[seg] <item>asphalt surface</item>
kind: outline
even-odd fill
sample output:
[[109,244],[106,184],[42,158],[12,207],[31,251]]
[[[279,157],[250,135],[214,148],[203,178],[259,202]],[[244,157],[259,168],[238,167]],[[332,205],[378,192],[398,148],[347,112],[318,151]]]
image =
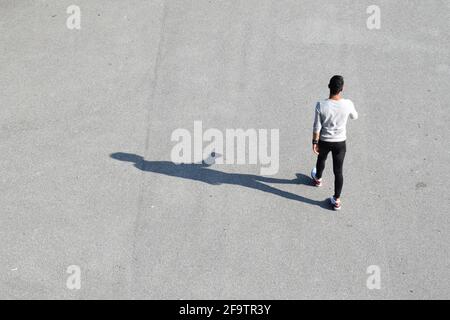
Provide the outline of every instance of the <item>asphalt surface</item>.
[[[449,121],[448,91],[450,78],[449,1],[269,1],[265,0],[223,1],[188,0],[184,1],[21,1],[1,0],[0,5],[0,298],[7,299],[167,299],[450,299],[449,174]],[[206,171],[190,168],[188,173],[170,167],[173,131],[181,127],[192,131],[195,120],[202,121],[204,128],[280,129],[280,171],[271,180],[260,178],[258,165],[213,165]],[[323,189],[311,188],[307,178],[315,160],[310,148],[314,103],[327,95],[327,82],[334,73],[346,76],[345,96],[353,100],[361,118],[349,123],[342,213],[330,211],[324,199],[332,195],[332,168],[329,160]],[[74,4],[81,8],[81,30],[68,30],[66,7]],[[368,5],[381,7],[381,30],[369,30],[366,25]],[[70,291],[66,285],[68,265],[81,267],[81,289]],[[371,265],[380,266],[381,290],[368,290],[366,269]]]

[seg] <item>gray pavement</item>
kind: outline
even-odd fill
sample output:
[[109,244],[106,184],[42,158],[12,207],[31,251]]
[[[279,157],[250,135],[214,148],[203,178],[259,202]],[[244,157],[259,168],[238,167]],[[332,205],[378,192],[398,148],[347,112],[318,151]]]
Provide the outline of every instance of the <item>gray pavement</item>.
[[[167,299],[450,299],[449,179],[449,110],[447,98],[450,78],[449,1],[333,1],[203,0],[117,1],[82,0],[0,1],[0,237],[0,298],[7,299]],[[185,176],[150,169],[158,162],[169,161],[172,148],[171,133],[178,128],[193,130],[194,120],[201,120],[205,128],[280,129],[280,170],[273,181],[256,183],[245,175],[259,176],[259,165],[212,165],[207,176]],[[296,174],[308,175],[315,160],[310,147],[314,102],[327,96],[327,80],[336,73],[346,76],[345,95],[354,101],[361,119],[350,123],[342,212],[336,213],[324,207],[324,200],[332,194],[332,172],[329,160],[323,189],[312,188],[303,177],[295,184]],[[66,28],[67,6],[74,4],[81,8],[81,31]],[[381,8],[381,30],[368,30],[366,7],[374,4]],[[68,265],[81,267],[81,289],[72,291],[66,286]],[[380,266],[381,290],[369,290],[366,284],[368,266]],[[110,157],[115,153],[129,153],[146,158],[145,167]]]

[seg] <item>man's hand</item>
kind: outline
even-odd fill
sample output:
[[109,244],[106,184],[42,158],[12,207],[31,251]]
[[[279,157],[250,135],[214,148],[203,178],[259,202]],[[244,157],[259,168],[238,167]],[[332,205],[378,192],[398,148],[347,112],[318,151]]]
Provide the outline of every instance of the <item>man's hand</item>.
[[320,132],[313,132],[313,136],[312,138],[313,144],[312,148],[314,153],[317,155],[319,155],[319,148],[318,144],[320,137]]
[[317,155],[319,155],[319,148],[318,144],[313,144],[312,148],[314,153]]

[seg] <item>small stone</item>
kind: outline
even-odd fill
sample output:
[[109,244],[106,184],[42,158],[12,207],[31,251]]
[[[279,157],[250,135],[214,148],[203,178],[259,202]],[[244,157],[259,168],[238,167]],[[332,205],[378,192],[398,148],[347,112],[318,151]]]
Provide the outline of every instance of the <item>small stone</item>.
[[416,184],[416,190],[424,188],[428,187],[427,186],[424,182],[420,182]]

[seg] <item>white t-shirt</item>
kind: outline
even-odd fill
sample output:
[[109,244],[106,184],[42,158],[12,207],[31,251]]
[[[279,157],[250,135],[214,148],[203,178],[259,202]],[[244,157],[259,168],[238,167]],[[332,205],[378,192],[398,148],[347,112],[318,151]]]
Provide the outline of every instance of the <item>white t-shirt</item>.
[[341,142],[346,140],[346,126],[348,118],[354,119],[358,119],[358,114],[352,101],[348,99],[333,100],[327,99],[328,100],[319,101],[316,106],[315,113],[314,127],[313,129],[315,133],[320,133],[320,140],[328,142]]

